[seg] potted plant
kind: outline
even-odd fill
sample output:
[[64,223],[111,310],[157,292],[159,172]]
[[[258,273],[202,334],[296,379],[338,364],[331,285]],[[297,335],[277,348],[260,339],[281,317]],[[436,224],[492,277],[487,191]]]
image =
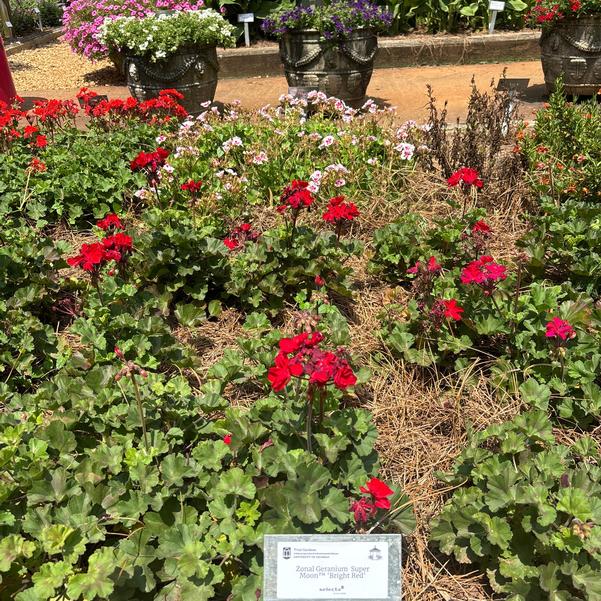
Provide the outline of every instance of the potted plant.
[[101,28],[100,40],[110,51],[122,52],[125,56],[125,69],[129,90],[136,99],[143,101],[155,97],[162,89],[174,89],[183,94],[182,105],[192,114],[200,111],[202,103],[213,100],[216,91],[218,68],[216,46],[233,46],[235,42],[235,28],[213,9],[207,10],[162,12],[141,18],[125,17],[105,21]]
[[351,106],[358,106],[364,102],[366,92],[373,70],[374,57],[377,51],[377,32],[390,26],[392,14],[368,0],[330,0],[316,6],[298,6],[292,9],[277,11],[262,22],[263,30],[276,36],[280,41],[280,52],[290,93],[300,95],[312,90],[317,90],[341,99]]
[[530,13],[530,21],[542,26],[543,30],[540,43],[541,47],[541,58],[547,89],[551,92],[556,81],[561,75],[566,93],[576,95],[596,95],[601,87],[601,2],[597,0],[537,0]]

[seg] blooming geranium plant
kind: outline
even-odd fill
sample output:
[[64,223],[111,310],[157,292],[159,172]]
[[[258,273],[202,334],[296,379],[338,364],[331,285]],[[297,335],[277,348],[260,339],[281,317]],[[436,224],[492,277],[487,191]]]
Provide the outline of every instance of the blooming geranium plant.
[[185,46],[232,46],[236,43],[235,28],[231,25],[218,13],[211,9],[188,11],[178,11],[168,14],[152,14],[141,19],[133,16],[119,17],[113,20],[107,19],[100,29],[99,39],[111,50],[130,53],[148,58],[154,62],[166,58]]
[[72,0],[65,9],[63,17],[63,23],[65,31],[65,38],[74,52],[93,60],[97,60],[108,57],[108,48],[100,39],[100,28],[106,20],[112,20],[122,17],[129,17],[140,18],[154,14],[157,10],[172,10],[183,11],[198,10],[204,7],[203,0],[190,1],[186,0]]
[[549,25],[568,18],[577,18],[601,14],[601,2],[598,0],[535,0],[535,3],[528,15],[530,22],[537,25]]
[[319,31],[325,39],[336,40],[345,39],[354,30],[362,28],[369,28],[377,31],[387,29],[392,20],[392,15],[387,10],[368,0],[332,0],[316,7],[302,6],[278,11],[263,21],[262,27],[265,32],[276,36],[280,36],[295,30],[311,29]]

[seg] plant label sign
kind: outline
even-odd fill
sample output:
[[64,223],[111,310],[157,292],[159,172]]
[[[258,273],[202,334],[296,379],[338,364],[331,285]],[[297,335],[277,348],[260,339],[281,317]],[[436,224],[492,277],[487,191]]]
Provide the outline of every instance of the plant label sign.
[[504,11],[505,7],[505,1],[491,0],[489,4],[489,10],[491,11],[495,11],[499,12]]
[[263,601],[333,600],[338,599],[388,601],[401,601],[401,535],[351,535],[265,535],[264,540],[264,584]]
[[240,15],[239,13],[237,18],[239,23],[250,23],[254,22],[254,13],[241,13]]

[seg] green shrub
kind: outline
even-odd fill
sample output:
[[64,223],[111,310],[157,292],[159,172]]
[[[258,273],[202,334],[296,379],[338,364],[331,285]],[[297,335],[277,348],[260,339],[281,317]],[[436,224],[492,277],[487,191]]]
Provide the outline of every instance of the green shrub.
[[493,590],[511,601],[524,601],[538,599],[571,599],[592,600],[601,598],[601,469],[598,465],[599,448],[592,438],[584,437],[571,446],[556,443],[546,413],[530,412],[517,417],[512,421],[472,435],[469,446],[460,455],[450,473],[443,476],[444,482],[458,487],[433,525],[431,539],[445,554],[453,555],[459,563],[473,563],[486,573]]

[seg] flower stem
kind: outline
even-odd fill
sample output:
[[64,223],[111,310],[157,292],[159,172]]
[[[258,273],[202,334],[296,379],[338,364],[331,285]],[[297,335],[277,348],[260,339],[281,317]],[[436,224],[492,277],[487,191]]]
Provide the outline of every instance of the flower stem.
[[306,424],[307,446],[307,450],[312,453],[312,440],[311,442],[312,434],[313,400],[313,395],[311,390],[308,391],[307,406]]
[[132,372],[131,374],[131,378],[134,389],[137,405],[139,416],[141,423],[142,427],[145,446],[147,451],[151,450],[150,449],[147,430],[140,392],[135,376]]

